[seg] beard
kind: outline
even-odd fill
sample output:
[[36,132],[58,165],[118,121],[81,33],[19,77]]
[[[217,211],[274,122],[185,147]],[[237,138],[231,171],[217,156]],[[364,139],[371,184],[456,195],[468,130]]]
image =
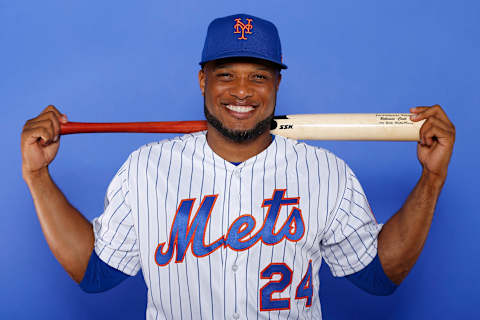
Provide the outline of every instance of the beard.
[[244,130],[234,130],[226,128],[214,115],[210,113],[204,102],[204,111],[205,117],[208,122],[225,137],[230,140],[236,143],[245,143],[254,140],[263,134],[268,130],[270,130],[272,121],[274,117],[274,112],[266,118],[258,122],[252,129]]

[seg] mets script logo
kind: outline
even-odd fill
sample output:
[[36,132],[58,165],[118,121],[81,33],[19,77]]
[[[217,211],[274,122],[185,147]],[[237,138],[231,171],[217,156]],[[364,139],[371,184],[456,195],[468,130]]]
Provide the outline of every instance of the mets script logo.
[[262,207],[268,209],[266,216],[260,229],[254,233],[256,221],[253,216],[245,214],[238,217],[230,226],[227,233],[211,243],[205,243],[205,231],[218,195],[209,195],[204,197],[192,221],[191,216],[195,199],[186,199],[181,201],[178,208],[171,227],[168,243],[162,242],[158,244],[155,254],[155,260],[158,266],[168,265],[176,253],[175,263],[182,263],[189,247],[195,257],[204,257],[223,247],[227,247],[235,251],[242,251],[250,248],[260,241],[266,245],[275,245],[283,240],[296,242],[303,238],[305,227],[301,210],[294,206],[281,227],[276,226],[282,205],[298,205],[300,198],[285,198],[286,189],[280,189],[273,192],[272,198],[263,200]]
[[241,33],[241,36],[237,39],[242,40],[247,40],[247,38],[245,36],[245,34],[252,34],[251,30],[253,27],[254,26],[250,23],[254,20],[246,18],[248,24],[244,24],[241,20],[241,18],[237,18],[238,19],[235,19],[236,23],[234,26],[235,31],[234,32],[234,33],[239,34]]

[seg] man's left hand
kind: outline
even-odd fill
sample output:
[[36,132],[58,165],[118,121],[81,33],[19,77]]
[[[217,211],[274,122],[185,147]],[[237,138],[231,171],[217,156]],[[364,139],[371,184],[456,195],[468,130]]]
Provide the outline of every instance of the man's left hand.
[[423,167],[423,174],[429,175],[442,184],[443,184],[446,178],[449,163],[453,150],[455,138],[455,127],[449,119],[443,109],[438,104],[430,107],[417,107],[409,109],[413,114],[410,119],[415,122],[426,119],[420,130],[420,142],[418,143],[417,152],[418,158]]

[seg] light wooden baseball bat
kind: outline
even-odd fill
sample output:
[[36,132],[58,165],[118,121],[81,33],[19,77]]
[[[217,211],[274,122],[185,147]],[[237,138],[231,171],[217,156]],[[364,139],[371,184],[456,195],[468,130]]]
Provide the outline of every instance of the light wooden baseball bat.
[[[276,116],[272,122],[271,133],[298,140],[359,140],[392,141],[419,141],[419,130],[424,121],[412,122],[408,113],[380,113],[376,114],[301,114],[281,116]],[[208,124],[204,121],[180,121],[146,122],[110,123],[91,123],[69,122],[61,125],[61,134],[104,132],[132,132],[155,133],[189,133],[206,130]]]

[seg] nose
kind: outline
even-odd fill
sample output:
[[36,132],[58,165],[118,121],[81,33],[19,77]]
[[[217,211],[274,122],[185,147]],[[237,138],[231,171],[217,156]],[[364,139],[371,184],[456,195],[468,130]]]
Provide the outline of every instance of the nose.
[[233,82],[229,93],[234,97],[240,100],[244,100],[252,96],[253,92],[249,85],[248,81],[249,80],[243,77],[242,77]]

